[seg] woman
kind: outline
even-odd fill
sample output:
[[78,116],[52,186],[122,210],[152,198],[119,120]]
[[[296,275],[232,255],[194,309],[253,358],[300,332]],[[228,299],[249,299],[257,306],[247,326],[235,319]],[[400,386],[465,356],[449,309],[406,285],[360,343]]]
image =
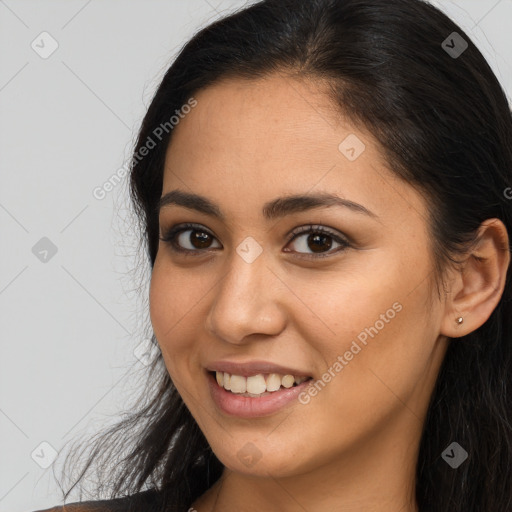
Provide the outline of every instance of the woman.
[[77,510],[110,510],[199,511],[299,511],[336,510],[394,512],[504,512],[512,509],[512,289],[509,267],[512,218],[512,119],[505,93],[481,54],[462,30],[437,9],[421,0],[264,0],[216,22],[199,32],[182,50],[161,83],[143,121],[132,161],[131,190],[151,265],[150,316],[157,352],[147,379],[150,401],[100,439],[90,459],[109,463],[110,500],[82,503]]

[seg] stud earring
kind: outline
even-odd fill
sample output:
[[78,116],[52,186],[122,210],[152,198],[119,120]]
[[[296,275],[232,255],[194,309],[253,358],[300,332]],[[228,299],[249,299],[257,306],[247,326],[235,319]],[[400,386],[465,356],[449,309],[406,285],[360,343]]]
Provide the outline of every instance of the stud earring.
[[456,320],[456,321],[459,325],[463,323],[463,317],[458,317]]

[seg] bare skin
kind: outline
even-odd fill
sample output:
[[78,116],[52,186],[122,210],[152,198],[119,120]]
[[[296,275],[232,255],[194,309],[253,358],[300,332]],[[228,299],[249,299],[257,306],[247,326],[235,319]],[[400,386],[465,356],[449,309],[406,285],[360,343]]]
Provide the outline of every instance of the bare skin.
[[[174,251],[171,243],[161,241],[152,275],[150,295],[150,318],[170,376],[218,458],[226,467],[220,481],[192,504],[196,511],[285,511],[416,512],[414,481],[420,437],[428,404],[450,337],[457,338],[475,330],[487,320],[502,295],[509,260],[507,230],[500,221],[490,220],[481,227],[482,241],[468,257],[463,271],[450,270],[446,277],[449,294],[438,297],[435,285],[425,197],[390,172],[373,135],[340,117],[319,84],[274,75],[259,81],[228,80],[196,93],[197,105],[176,127],[167,154],[162,195],[176,189],[205,196],[223,212],[225,221],[173,203],[160,211],[161,236],[173,225],[190,222],[200,226],[186,229],[175,240],[190,256]],[[347,362],[306,404],[297,400],[271,415],[248,419],[225,414],[213,401],[207,383],[206,365],[219,359],[242,362],[262,360],[302,370],[317,382],[340,356]],[[261,212],[264,204],[281,196],[327,192],[366,207],[373,215],[340,206],[319,207],[268,221]],[[292,229],[308,225],[321,226],[350,242],[345,248],[331,235],[326,235],[331,247],[318,254],[307,236],[317,233],[314,228],[290,241]],[[337,146],[352,133],[366,146],[353,162]],[[263,251],[249,264],[236,249],[250,235]],[[350,360],[344,356],[363,331],[373,326],[376,331]],[[206,234],[207,246],[192,245],[190,236],[195,229]],[[250,441],[256,462],[249,466],[242,457]]]

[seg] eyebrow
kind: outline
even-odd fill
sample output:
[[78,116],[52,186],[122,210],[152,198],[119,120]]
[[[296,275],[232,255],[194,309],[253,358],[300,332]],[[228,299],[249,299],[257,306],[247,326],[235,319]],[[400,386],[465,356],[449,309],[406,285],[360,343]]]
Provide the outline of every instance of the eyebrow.
[[[284,196],[268,202],[264,205],[262,211],[263,217],[269,221],[280,218],[290,214],[307,211],[317,208],[335,206],[347,208],[354,212],[366,215],[375,219],[379,217],[362,205],[329,193],[317,193],[313,194],[297,195]],[[164,194],[160,199],[156,207],[158,213],[164,208],[171,205],[176,205],[214,217],[225,222],[225,216],[217,205],[207,198],[198,194],[190,193],[177,189]]]

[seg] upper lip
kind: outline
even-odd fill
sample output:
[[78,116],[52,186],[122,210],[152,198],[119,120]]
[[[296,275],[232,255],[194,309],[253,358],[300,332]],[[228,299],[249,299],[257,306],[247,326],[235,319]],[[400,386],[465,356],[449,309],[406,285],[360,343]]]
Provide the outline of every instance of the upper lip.
[[209,364],[205,367],[209,371],[220,371],[228,373],[232,375],[238,375],[247,377],[259,374],[265,374],[274,373],[282,375],[291,375],[301,377],[310,377],[310,374],[297,369],[287,367],[270,362],[264,361],[251,361],[243,363],[242,362],[224,361],[216,361]]

